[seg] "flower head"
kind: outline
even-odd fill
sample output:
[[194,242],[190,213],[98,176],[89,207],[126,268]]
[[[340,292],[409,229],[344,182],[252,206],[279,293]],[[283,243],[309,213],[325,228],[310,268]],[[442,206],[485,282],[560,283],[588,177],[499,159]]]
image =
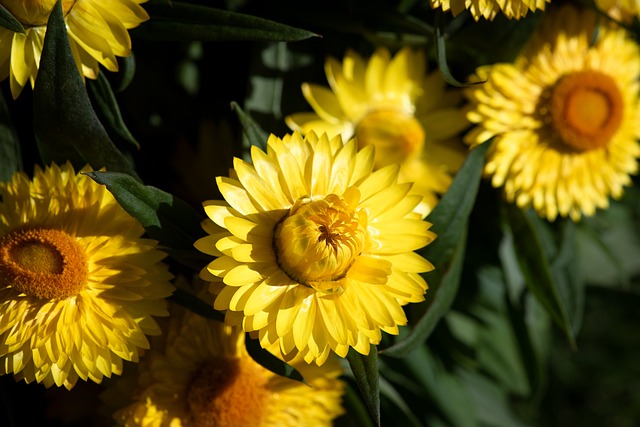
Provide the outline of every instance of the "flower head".
[[635,17],[640,17],[640,3],[636,0],[596,0],[595,3],[598,9],[608,14],[612,18],[627,24],[631,23]]
[[276,375],[264,368],[251,358],[245,348],[245,334],[240,330],[187,312],[182,316],[173,316],[166,343],[161,346],[154,346],[137,367],[138,373],[134,381],[125,375],[115,386],[103,394],[105,409],[115,407],[114,419],[118,425],[130,426],[181,427],[230,427],[245,426],[260,427],[331,426],[333,419],[342,413],[341,399],[345,385],[338,378],[343,372],[335,359],[320,367],[299,360],[293,364],[305,378],[306,384]]
[[[118,70],[117,56],[124,57],[131,55],[131,41],[127,30],[136,27],[150,17],[140,5],[148,0],[63,0],[62,5],[70,46],[79,70],[84,77],[96,79],[101,65],[113,72]],[[8,10],[24,26],[25,34],[16,33],[4,28],[0,28],[0,78],[9,77],[12,96],[17,98],[28,81],[34,86],[38,70],[49,15],[57,0],[0,0],[0,4]]]
[[544,11],[546,4],[552,0],[482,0],[478,1],[470,0],[429,0],[431,7],[435,9],[440,8],[444,11],[451,11],[454,17],[466,10],[469,10],[474,19],[477,21],[482,17],[490,21],[494,19],[497,14],[501,13],[509,19],[520,19],[527,15],[529,11],[534,12],[538,10]]
[[277,346],[287,360],[300,352],[307,362],[324,363],[332,350],[344,358],[350,347],[367,355],[371,344],[379,343],[382,331],[395,334],[406,319],[402,306],[410,302],[422,302],[427,285],[419,273],[432,270],[431,264],[413,251],[421,248],[435,238],[427,223],[414,210],[422,197],[410,194],[411,183],[398,183],[398,165],[390,165],[373,172],[375,150],[370,145],[358,151],[354,139],[344,144],[340,136],[329,139],[325,133],[318,138],[313,132],[304,137],[295,132],[281,139],[271,135],[268,141],[267,154],[252,146],[253,165],[235,158],[233,178],[217,177],[218,187],[226,201],[209,201],[204,204],[209,219],[202,224],[209,235],[196,242],[196,247],[203,252],[218,257],[201,272],[202,277],[211,282],[211,290],[216,296],[214,308],[226,311],[226,323],[240,326],[258,337],[263,348]]
[[158,334],[160,329],[152,317],[167,315],[164,298],[171,294],[173,288],[169,281],[172,276],[160,261],[165,255],[156,249],[156,242],[140,238],[144,229],[122,209],[107,190],[85,175],[75,173],[70,164],[60,167],[54,165],[43,170],[37,168],[32,181],[23,173],[16,173],[10,182],[0,185],[0,374],[13,373],[17,379],[72,388],[79,378],[100,383],[103,377],[121,373],[123,360],[136,362],[141,349],[149,348],[146,335]]
[[312,131],[318,134],[325,132],[330,136],[341,135],[345,142],[354,137],[360,147],[375,145],[375,167],[380,168],[390,164],[401,163],[400,180],[415,183],[411,192],[421,195],[423,199],[417,210],[424,215],[428,214],[438,201],[438,196],[446,192],[452,180],[452,174],[456,172],[464,159],[464,149],[455,137],[469,124],[456,106],[461,100],[460,92],[446,90],[446,84],[438,71],[426,74],[426,62],[422,51],[402,48],[393,58],[387,48],[378,48],[367,62],[354,51],[348,50],[342,63],[333,58],[327,58],[325,69],[330,89],[312,84],[302,84],[303,95],[314,109],[314,113],[296,113],[285,118],[289,127],[304,134]]
[[542,216],[552,221],[558,216],[579,220],[580,216],[594,214],[597,208],[607,208],[610,197],[622,196],[624,186],[631,182],[630,174],[637,172],[637,158],[640,154],[640,111],[639,98],[640,50],[623,29],[613,26],[599,25],[595,41],[596,17],[594,13],[566,6],[546,16],[528,44],[512,65],[504,63],[480,67],[472,78],[489,81],[466,91],[470,102],[467,118],[478,125],[465,136],[469,144],[481,144],[494,136],[494,140],[488,152],[485,172],[491,179],[494,187],[504,187],[506,198],[521,207],[532,206]]

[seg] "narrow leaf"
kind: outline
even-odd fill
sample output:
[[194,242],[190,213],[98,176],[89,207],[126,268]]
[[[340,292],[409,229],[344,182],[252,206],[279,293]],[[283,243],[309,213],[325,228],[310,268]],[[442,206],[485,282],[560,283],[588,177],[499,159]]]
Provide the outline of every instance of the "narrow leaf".
[[249,114],[245,113],[239,105],[235,101],[231,103],[232,108],[236,113],[243,129],[243,133],[246,141],[245,152],[250,154],[250,146],[254,145],[263,150],[265,149],[269,134],[262,129],[259,124],[255,122]]
[[465,256],[466,238],[465,233],[460,240],[451,260],[448,270],[444,274],[439,282],[429,280],[430,286],[437,288],[429,293],[431,302],[427,310],[414,326],[406,337],[392,346],[380,351],[386,356],[397,357],[403,357],[424,343],[433,331],[440,320],[449,310],[455,299],[459,286]]
[[299,371],[261,347],[257,339],[252,339],[248,333],[245,336],[245,345],[248,353],[254,360],[266,369],[276,374],[296,381],[305,382],[304,378]]
[[137,28],[131,31],[132,36],[159,41],[171,41],[175,40],[184,41],[198,40],[205,41],[283,41],[287,42],[307,39],[318,35],[308,31],[254,16],[199,5],[175,2],[150,2],[144,5],[151,18]]
[[447,191],[426,219],[433,224],[432,230],[438,237],[424,249],[423,255],[437,267],[450,259],[465,231],[465,225],[472,210],[476,199],[484,165],[484,156],[490,141],[473,148]]
[[0,26],[14,32],[25,34],[24,26],[0,3]]
[[525,279],[526,284],[529,290],[545,308],[557,324],[565,334],[571,346],[575,348],[574,332],[567,314],[565,303],[561,299],[556,280],[552,272],[541,241],[539,235],[535,232],[532,215],[537,215],[530,211],[526,212],[509,203],[505,208],[509,227],[513,238],[514,246],[519,265]]
[[458,81],[451,73],[448,66],[446,52],[446,35],[444,29],[444,23],[443,12],[439,10],[435,10],[435,24],[434,28],[435,32],[435,55],[437,64],[443,77],[446,82],[453,86],[460,87],[465,87],[483,83],[484,81],[465,83]]
[[189,204],[171,194],[149,185],[144,185],[132,177],[120,172],[112,172],[97,171],[85,173],[90,177],[107,188],[114,196],[120,205],[131,215],[139,221],[146,230],[150,237],[160,242],[168,253],[181,262],[196,269],[202,268],[209,258],[200,253],[193,248],[193,243],[204,234],[200,226],[203,217]]
[[45,163],[51,162],[62,163],[70,159],[78,169],[89,163],[95,170],[104,167],[111,171],[121,171],[137,178],[136,173],[127,159],[113,144],[103,126],[98,119],[92,107],[83,81],[71,52],[60,0],[59,0],[50,14],[45,35],[39,71],[36,80],[33,97],[34,111],[34,128],[37,142],[42,159]]
[[370,352],[368,356],[363,355],[351,348],[346,357],[348,361],[355,379],[367,406],[373,418],[375,425],[380,426],[380,395],[378,371],[378,356],[376,346],[371,345]]
[[0,92],[0,182],[8,181],[14,173],[22,169],[22,162],[21,157],[20,144],[10,116],[8,107],[4,97]]
[[88,80],[87,85],[90,93],[92,97],[91,101],[100,119],[105,125],[110,133],[121,140],[131,144],[137,149],[141,147],[129,130],[122,117],[119,106],[116,99],[109,82],[103,73],[99,73],[97,80]]

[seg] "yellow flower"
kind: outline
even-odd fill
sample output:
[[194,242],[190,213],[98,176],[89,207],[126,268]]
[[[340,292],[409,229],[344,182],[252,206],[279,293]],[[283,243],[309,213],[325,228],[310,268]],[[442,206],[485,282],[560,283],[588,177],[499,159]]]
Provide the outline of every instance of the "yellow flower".
[[423,247],[434,238],[428,223],[413,211],[421,196],[409,195],[411,183],[397,183],[398,165],[390,165],[372,173],[374,150],[370,145],[358,152],[354,139],[345,144],[339,136],[329,139],[324,133],[320,138],[311,132],[304,138],[296,132],[281,139],[272,135],[268,141],[267,154],[252,146],[253,166],[236,157],[233,178],[217,177],[218,187],[226,202],[214,200],[203,203],[208,217],[202,226],[210,234],[194,243],[200,251],[218,257],[201,272],[202,278],[211,282],[211,291],[217,295],[213,308],[226,311],[226,323],[241,326],[259,339],[263,349],[277,345],[287,361],[300,351],[308,363],[314,361],[321,366],[332,350],[344,358],[350,346],[367,355],[371,344],[380,343],[381,331],[398,334],[398,325],[406,325],[406,318],[402,306],[410,302],[422,302],[427,285],[420,273],[433,269],[431,264],[413,251]]
[[306,364],[302,359],[293,364],[305,378],[306,384],[276,375],[261,366],[249,356],[245,348],[245,334],[240,330],[187,312],[184,316],[173,316],[166,343],[151,350],[139,364],[136,383],[125,376],[103,394],[104,410],[116,407],[113,416],[117,425],[159,427],[238,427],[242,426],[263,427],[332,426],[332,420],[343,412],[341,401],[345,385],[338,377],[343,373],[335,358],[321,367]]
[[510,19],[519,19],[525,16],[529,11],[534,12],[538,10],[544,10],[547,2],[552,0],[429,0],[431,7],[435,9],[440,8],[445,12],[450,10],[455,17],[465,10],[469,10],[474,19],[477,21],[482,17],[491,21],[500,12]]
[[456,172],[464,160],[465,148],[455,137],[469,125],[457,107],[462,98],[459,91],[447,91],[445,82],[438,71],[427,74],[424,52],[405,47],[392,57],[388,49],[379,47],[367,62],[354,51],[348,50],[342,63],[333,58],[327,60],[325,66],[326,75],[331,89],[312,84],[303,84],[302,90],[305,97],[315,112],[292,114],[284,119],[291,129],[305,134],[312,131],[317,134],[326,133],[331,137],[340,134],[345,142],[354,136],[360,146],[375,145],[375,167],[379,168],[390,164],[401,163],[400,182],[415,182],[412,192],[421,195],[423,199],[417,210],[426,216],[438,201],[437,195],[445,193],[452,180],[452,173]]
[[[140,5],[148,0],[63,0],[62,5],[71,49],[78,67],[84,77],[97,79],[100,64],[110,71],[118,71],[117,56],[124,57],[131,55],[131,41],[127,30],[136,27],[150,17]],[[4,79],[9,77],[12,97],[17,98],[28,81],[34,86],[39,64],[49,15],[57,0],[0,0],[0,3],[20,21],[25,29],[25,34],[16,33],[4,28],[0,28],[0,78]]]
[[487,155],[485,174],[490,176],[494,187],[504,187],[507,199],[521,207],[532,206],[542,216],[550,220],[560,216],[577,220],[583,215],[591,215],[599,208],[607,208],[610,196],[621,197],[624,186],[632,182],[629,175],[636,172],[640,133],[639,98],[640,50],[622,28],[601,25],[596,29],[596,15],[589,11],[581,11],[571,7],[564,7],[545,17],[531,40],[513,64],[498,64],[480,67],[472,80],[488,80],[485,84],[471,88],[466,92],[471,102],[467,118],[478,125],[465,136],[469,144],[480,144],[495,136]]
[[161,261],[165,254],[157,250],[155,241],[140,238],[144,231],[137,221],[127,214],[105,188],[84,175],[75,173],[72,166],[67,164],[61,167],[54,165],[43,170],[36,168],[32,182],[25,173],[16,173],[11,181],[0,185],[0,374],[13,373],[17,379],[72,388],[79,378],[100,383],[103,377],[121,373],[123,360],[137,362],[140,351],[149,347],[147,336],[161,332],[152,316],[167,316],[165,298],[172,293],[171,275]]
[[598,8],[608,14],[612,18],[627,24],[630,24],[634,18],[640,16],[640,2],[636,0],[595,0],[595,3]]

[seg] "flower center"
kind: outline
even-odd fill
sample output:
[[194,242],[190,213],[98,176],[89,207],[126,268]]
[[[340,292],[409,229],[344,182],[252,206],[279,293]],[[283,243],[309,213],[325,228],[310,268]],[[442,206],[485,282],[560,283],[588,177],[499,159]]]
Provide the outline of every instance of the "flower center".
[[335,292],[339,286],[333,282],[343,278],[356,257],[361,253],[364,244],[367,222],[366,212],[356,210],[359,202],[360,194],[356,187],[350,187],[342,197],[331,194],[320,200],[312,201],[308,198],[301,198],[295,203],[287,217],[277,225],[274,235],[274,244],[279,266],[294,280],[325,292]]
[[75,295],[81,291],[86,283],[88,272],[86,257],[85,253],[72,236],[59,229],[30,229],[16,230],[0,238],[0,287],[11,287],[24,294],[43,299],[61,299]]
[[394,163],[401,163],[420,154],[425,140],[425,134],[422,126],[414,117],[400,111],[386,110],[370,112],[360,121],[356,128],[355,135],[360,148],[369,145],[375,145],[375,167],[379,168]]
[[265,414],[268,401],[267,379],[264,369],[250,358],[217,358],[200,367],[194,376],[187,390],[187,399],[189,408],[196,427],[225,427],[260,426]]
[[[56,3],[56,0],[0,0],[0,5],[4,6],[13,16],[25,26],[30,27],[46,25],[50,13]],[[77,0],[62,0],[63,12],[65,16],[74,5]]]
[[581,151],[585,151],[605,147],[618,129],[621,123],[623,114],[623,103],[622,96],[615,81],[607,75],[594,71],[585,71],[569,74],[561,78],[552,89],[550,107],[552,125],[564,143],[571,148]]

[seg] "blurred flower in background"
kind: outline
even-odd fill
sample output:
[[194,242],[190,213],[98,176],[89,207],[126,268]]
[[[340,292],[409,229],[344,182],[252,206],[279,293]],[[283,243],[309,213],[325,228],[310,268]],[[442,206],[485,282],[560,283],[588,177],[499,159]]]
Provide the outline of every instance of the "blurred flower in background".
[[[140,5],[148,0],[62,0],[62,6],[68,33],[71,50],[79,69],[84,77],[96,79],[101,65],[113,73],[119,69],[116,56],[125,57],[131,55],[131,41],[127,30],[136,27],[150,17]],[[36,0],[32,1],[12,0],[1,0],[0,4],[5,8],[21,23],[25,30],[24,34],[0,27],[0,79],[9,77],[12,96],[17,98],[28,81],[34,86],[38,70],[49,15],[55,4],[56,0]]]
[[103,378],[121,373],[123,360],[137,362],[141,350],[150,347],[146,335],[157,335],[161,331],[152,316],[168,316],[165,299],[173,290],[168,269],[161,261],[166,254],[156,249],[156,241],[140,238],[144,231],[137,221],[126,213],[107,190],[82,173],[76,174],[70,163],[59,167],[55,164],[43,170],[36,166],[33,182],[23,173],[16,173],[10,182],[0,184],[0,365],[0,374],[10,374],[29,383],[35,381],[49,387],[55,385],[71,389],[79,379],[101,382]]
[[138,366],[136,376],[126,375],[102,394],[106,413],[112,413],[117,425],[130,426],[168,426],[177,427],[198,426],[234,427],[243,426],[262,427],[331,426],[333,419],[343,412],[341,402],[345,384],[338,378],[344,372],[334,357],[321,367],[306,364],[302,359],[291,363],[305,378],[305,383],[279,376],[261,366],[249,356],[245,348],[245,333],[239,328],[233,328],[190,312],[172,311],[171,321],[163,344],[155,346]]
[[483,84],[469,88],[466,92],[470,101],[467,118],[478,125],[464,137],[467,143],[474,145],[494,139],[489,151],[485,170],[494,187],[503,187],[507,199],[521,207],[532,206],[542,216],[552,221],[559,216],[578,220],[583,215],[593,215],[597,208],[608,208],[610,197],[619,198],[637,170],[637,158],[640,154],[640,105],[638,79],[640,72],[640,50],[624,29],[601,22],[596,31],[596,13],[565,6],[545,16],[541,25],[513,64],[499,63],[478,68],[471,81],[488,80]]
[[203,279],[212,282],[211,289],[216,296],[214,309],[226,311],[225,321],[232,326],[238,325],[258,336],[263,348],[278,347],[287,361],[299,353],[310,363],[323,364],[333,351],[344,358],[351,346],[364,355],[369,353],[371,344],[380,343],[382,331],[397,335],[399,326],[408,323],[402,306],[410,302],[422,302],[427,285],[419,273],[431,270],[433,265],[413,251],[422,248],[434,239],[429,224],[413,211],[421,197],[408,194],[412,184],[398,184],[398,165],[390,165],[373,172],[373,146],[358,151],[354,139],[344,145],[339,135],[330,140],[325,133],[318,137],[312,132],[305,137],[295,132],[281,139],[272,135],[267,142],[267,154],[252,146],[252,165],[235,158],[233,178],[218,177],[217,184],[226,201],[215,200],[204,202],[204,208],[210,220],[204,221],[204,229],[210,235],[197,241],[196,246],[201,252],[218,257],[201,272]]
[[484,18],[488,20],[492,20],[500,13],[508,18],[519,19],[525,17],[528,12],[534,12],[538,10],[544,10],[546,5],[550,0],[448,0],[429,0],[431,6],[435,9],[440,8],[444,11],[450,11],[455,17],[464,11],[469,10],[474,19],[477,20]]
[[640,16],[640,3],[636,0],[596,0],[595,3],[598,8],[609,15],[612,18],[626,24],[630,24],[634,18]]
[[302,85],[303,94],[315,112],[293,113],[284,119],[291,129],[305,134],[311,131],[318,133],[326,132],[330,136],[341,135],[345,142],[354,136],[360,148],[369,145],[375,146],[375,169],[400,162],[399,182],[414,182],[412,192],[424,197],[417,210],[424,215],[428,214],[436,204],[439,196],[445,193],[451,182],[452,176],[464,161],[465,151],[456,136],[469,125],[457,107],[462,98],[459,90],[449,90],[439,71],[426,73],[426,62],[423,51],[405,47],[393,56],[387,48],[378,48],[367,61],[351,49],[347,51],[342,63],[330,56],[325,63],[325,71],[330,88],[306,83]]

